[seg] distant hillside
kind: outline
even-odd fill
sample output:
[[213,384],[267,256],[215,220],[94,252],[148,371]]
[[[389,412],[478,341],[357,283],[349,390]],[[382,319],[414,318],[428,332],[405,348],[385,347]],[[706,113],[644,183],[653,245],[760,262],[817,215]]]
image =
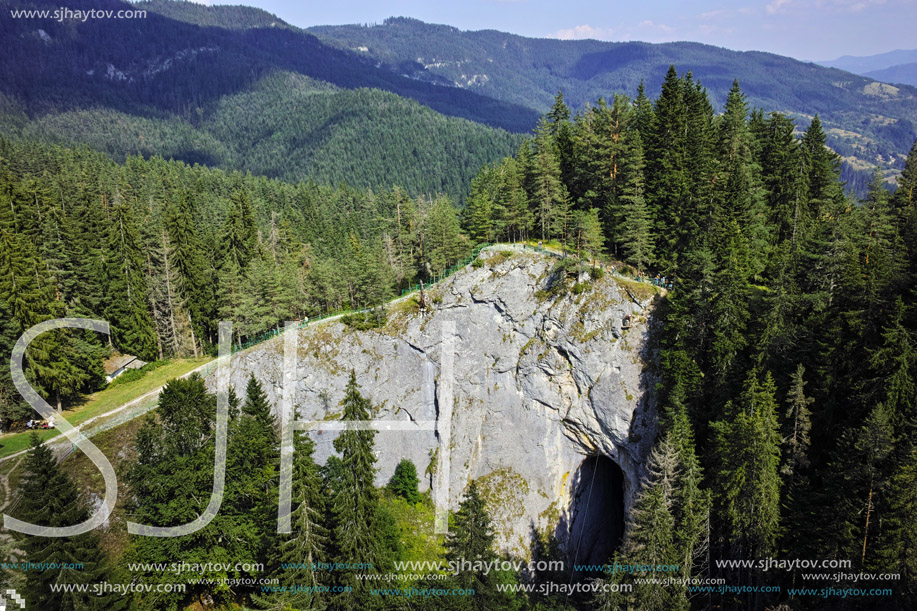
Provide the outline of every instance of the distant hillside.
[[903,64],[917,62],[917,49],[912,50],[899,50],[868,56],[852,56],[846,55],[833,60],[815,62],[823,66],[836,68],[857,74],[864,75],[870,72],[881,70]]
[[46,115],[17,126],[11,122],[4,131],[30,139],[67,144],[85,143],[122,161],[126,155],[154,155],[293,181],[312,179],[320,183],[385,188],[400,186],[414,193],[445,192],[460,201],[480,167],[516,150],[523,137],[457,118],[443,116],[411,100],[384,91],[366,89],[346,90],[292,73],[277,73],[263,79],[245,92],[223,97],[197,121],[141,117],[111,109],[91,108]]
[[194,2],[182,0],[150,0],[133,3],[136,8],[150,11],[174,20],[204,27],[216,27],[230,29],[248,29],[262,27],[280,27],[289,29],[298,30],[275,15],[259,8],[239,5],[220,5],[210,6]]
[[648,93],[655,97],[667,67],[674,63],[680,71],[691,71],[707,87],[714,104],[721,106],[734,79],[738,79],[752,106],[788,113],[804,125],[818,112],[827,126],[830,144],[855,166],[867,167],[879,162],[899,168],[917,133],[917,89],[888,87],[872,79],[768,53],[735,51],[694,43],[652,44],[637,42],[566,41],[528,38],[495,31],[461,31],[453,27],[428,24],[413,19],[393,18],[371,28],[357,25],[315,27],[308,30],[343,49],[365,49],[364,54],[388,66],[393,72],[428,81],[442,80],[488,96],[546,111],[557,91],[563,89],[566,101],[576,108],[619,91],[634,96],[641,80],[645,81]]
[[[129,154],[158,155],[230,169],[239,169],[289,180],[309,179],[365,187],[401,186],[416,194],[442,191],[461,199],[478,167],[515,151],[521,137],[504,131],[529,132],[539,113],[455,87],[446,88],[399,76],[349,52],[338,50],[260,10],[246,7],[207,7],[191,3],[157,0],[132,6],[113,0],[68,0],[63,3],[70,9],[147,9],[146,19],[95,19],[60,22],[52,18],[10,18],[9,10],[0,10],[0,125],[3,133],[69,143],[87,143],[120,159]],[[21,6],[54,11],[60,3],[35,0]]]
[[880,70],[865,73],[864,76],[888,83],[909,85],[917,87],[917,61],[910,63],[898,65]]

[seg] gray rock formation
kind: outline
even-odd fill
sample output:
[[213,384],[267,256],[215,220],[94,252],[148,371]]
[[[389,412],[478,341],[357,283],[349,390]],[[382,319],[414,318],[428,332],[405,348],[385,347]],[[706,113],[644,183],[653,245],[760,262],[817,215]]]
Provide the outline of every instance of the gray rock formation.
[[[655,429],[653,381],[646,374],[648,331],[654,289],[608,275],[594,281],[584,271],[574,280],[552,272],[558,259],[528,252],[489,249],[480,255],[483,265],[467,267],[427,292],[428,311],[420,314],[415,296],[390,306],[386,327],[359,332],[338,321],[321,323],[297,331],[298,355],[295,377],[297,419],[324,422],[337,419],[349,371],[354,368],[363,392],[376,407],[373,419],[420,423],[416,430],[381,431],[376,435],[379,486],[388,481],[398,461],[405,457],[415,462],[427,488],[435,483],[436,471],[444,472],[442,448],[449,448],[448,504],[455,509],[469,480],[479,479],[503,549],[527,557],[533,531],[553,533],[571,554],[579,547],[578,559],[602,561],[605,549],[589,550],[614,511],[588,506],[592,487],[597,499],[615,498],[625,511],[632,502]],[[282,394],[283,338],[273,339],[232,357],[231,385],[242,390],[251,371],[277,406]],[[623,470],[623,485],[609,491],[611,480],[590,456],[607,456]],[[337,433],[318,425],[313,433],[320,462],[334,451],[331,442]],[[445,433],[446,417],[451,425],[448,443],[441,448],[438,434]],[[621,327],[627,313],[634,321],[627,330]],[[423,429],[421,423],[434,421],[437,430]],[[213,390],[215,377],[207,380]]]

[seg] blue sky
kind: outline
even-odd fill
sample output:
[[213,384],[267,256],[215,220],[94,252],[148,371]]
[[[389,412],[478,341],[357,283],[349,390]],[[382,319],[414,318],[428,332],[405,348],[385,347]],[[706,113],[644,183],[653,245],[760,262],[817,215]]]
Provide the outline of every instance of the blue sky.
[[221,3],[244,4],[261,7],[300,27],[328,24],[380,22],[390,16],[408,16],[435,23],[444,23],[464,29],[496,29],[534,37],[573,38],[594,38],[604,40],[642,40],[652,42],[684,40],[698,41],[739,50],[764,50],[807,60],[829,60],[841,55],[868,55],[892,50],[917,48],[917,0],[741,0],[737,2],[708,0],[356,0],[216,0]]

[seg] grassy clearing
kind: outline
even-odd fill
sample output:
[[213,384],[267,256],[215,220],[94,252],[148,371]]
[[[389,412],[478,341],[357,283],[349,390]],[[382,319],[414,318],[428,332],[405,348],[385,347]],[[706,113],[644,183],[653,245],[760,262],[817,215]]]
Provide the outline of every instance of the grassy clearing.
[[[62,416],[75,427],[89,419],[115,409],[126,403],[160,387],[170,380],[188,373],[212,359],[208,356],[197,359],[178,359],[151,371],[139,380],[115,385],[88,396],[82,403],[63,411]],[[0,436],[0,458],[29,448],[30,432],[26,431]],[[60,434],[58,430],[42,430],[37,432],[44,442]]]
[[644,282],[640,282],[615,276],[614,280],[621,286],[625,287],[630,290],[636,298],[642,301],[646,301],[661,293],[660,287]]

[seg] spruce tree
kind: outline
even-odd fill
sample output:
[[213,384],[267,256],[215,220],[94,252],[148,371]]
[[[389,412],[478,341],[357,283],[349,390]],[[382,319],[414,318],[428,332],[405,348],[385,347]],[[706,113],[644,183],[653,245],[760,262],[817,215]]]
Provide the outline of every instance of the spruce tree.
[[[107,581],[111,570],[106,564],[97,537],[93,532],[72,537],[56,538],[37,536],[22,536],[20,544],[29,562],[57,567],[44,570],[34,570],[26,572],[24,597],[30,609],[77,611],[85,609],[122,609],[128,606],[129,598],[114,594],[98,596],[90,592],[55,592],[50,589],[52,584],[89,585]],[[16,511],[18,519],[41,526],[58,527],[75,525],[87,519],[89,514],[72,480],[60,467],[50,449],[42,445],[38,435],[33,433],[25,464],[25,472],[18,491],[21,499]],[[64,568],[74,563],[82,563],[81,569]]]
[[[337,553],[336,561],[343,563],[363,562],[371,564],[376,572],[386,567],[385,554],[380,541],[380,522],[378,514],[378,493],[374,485],[376,457],[374,453],[375,430],[344,430],[334,441],[335,450],[340,454],[341,471],[330,501],[330,506],[333,519],[333,537]],[[352,369],[342,403],[343,411],[342,420],[346,422],[361,422],[369,420],[372,407],[370,401],[361,395],[354,372]],[[338,576],[339,585],[353,587],[352,592],[340,595],[333,603],[335,609],[348,609],[356,603],[368,608],[377,603],[369,593],[367,583],[359,579],[350,571],[342,571]]]
[[899,231],[907,249],[909,260],[909,271],[911,286],[917,281],[917,141],[916,139],[905,162],[905,166],[897,180],[898,187],[895,192],[893,199],[893,204],[897,214]]
[[[166,209],[165,224],[169,239],[174,248],[172,260],[186,293],[186,303],[192,327],[195,333],[197,343],[202,346],[206,338],[214,332],[212,321],[214,296],[211,280],[208,276],[208,268],[205,264],[202,247],[193,221],[191,199],[183,189],[176,200]],[[249,221],[254,224],[253,217]]]
[[619,199],[619,203],[615,216],[615,241],[621,245],[625,261],[639,270],[645,269],[654,260],[654,236],[653,229],[654,221],[650,214],[645,192],[643,144],[639,132],[626,134],[627,149],[623,163],[625,179],[625,184]]
[[555,144],[551,136],[548,124],[543,119],[537,127],[534,142],[534,153],[532,159],[532,171],[533,189],[531,194],[532,198],[532,205],[541,240],[545,240],[552,237],[552,221],[557,217],[556,210],[557,206],[565,206],[566,202],[564,186],[561,181],[560,168]]
[[861,569],[869,567],[879,568],[875,561],[879,523],[877,509],[887,486],[887,461],[894,451],[893,429],[887,408],[879,402],[870,412],[863,424],[846,432],[839,443],[839,453],[832,470],[837,476],[837,490],[843,491],[839,509],[834,513],[837,517],[835,536],[836,553],[856,560],[856,566]]
[[271,405],[261,385],[252,373],[249,377],[246,388],[245,399],[241,410],[242,414],[252,417],[273,443],[277,443],[276,420],[272,411]]
[[727,406],[725,413],[726,419],[712,423],[715,443],[715,464],[714,483],[720,492],[716,499],[717,515],[724,540],[724,552],[735,558],[763,558],[775,552],[780,519],[779,492],[780,484],[779,473],[780,438],[776,413],[775,386],[769,373],[762,385],[754,373],[749,373],[738,404]]
[[464,224],[473,240],[478,243],[491,241],[494,236],[494,226],[495,216],[494,205],[500,185],[498,170],[492,166],[487,166],[471,181],[471,190],[465,212]]
[[893,308],[881,331],[882,344],[870,352],[868,360],[872,373],[868,386],[867,399],[885,404],[898,438],[914,439],[917,414],[917,347],[915,347],[915,330],[907,325],[908,309],[902,298],[898,297],[892,307]]
[[388,489],[394,494],[412,504],[419,502],[423,499],[418,490],[419,482],[416,467],[413,462],[405,458],[400,461],[396,467],[395,471],[388,485]]
[[598,208],[591,208],[590,210],[581,212],[578,217],[577,225],[578,239],[579,256],[582,257],[582,251],[587,252],[594,268],[595,262],[595,258],[600,254],[605,242],[605,238],[603,232]]
[[687,172],[688,121],[683,80],[679,78],[674,66],[670,66],[662,85],[661,96],[655,101],[653,130],[646,142],[647,148],[647,174],[648,192],[652,198],[649,202],[653,217],[657,219],[657,253],[668,276],[677,269],[680,253],[685,249],[689,237],[686,232],[689,212],[686,206],[690,200],[690,182]]
[[686,408],[677,399],[674,403],[670,427],[666,434],[677,454],[678,467],[672,495],[672,513],[675,523],[674,536],[675,548],[680,557],[679,563],[682,568],[681,576],[688,577],[695,573],[695,566],[703,564],[705,552],[709,551],[709,529],[711,505],[711,493],[703,488],[703,469],[696,453],[694,432]]
[[[497,558],[494,548],[495,537],[492,529],[491,520],[476,482],[472,481],[468,487],[452,522],[446,542],[446,560],[461,568],[463,562],[482,563],[494,562]],[[506,608],[511,597],[496,589],[496,574],[472,570],[460,570],[454,579],[457,588],[474,590],[474,596],[456,597],[456,608],[485,611],[491,609]]]
[[242,189],[232,195],[228,216],[223,226],[221,237],[221,255],[222,265],[226,265],[230,261],[241,270],[245,269],[257,252],[257,229],[255,224],[254,213],[250,198],[246,190]]
[[818,219],[825,213],[831,210],[831,203],[843,198],[841,186],[838,180],[839,175],[840,159],[838,154],[826,147],[826,136],[819,116],[816,114],[805,133],[801,142],[804,180],[805,180],[808,209],[807,216],[813,219]]
[[[628,528],[621,550],[614,557],[615,563],[652,566],[680,564],[683,559],[678,552],[674,537],[676,523],[673,514],[674,492],[679,467],[678,450],[667,435],[650,453],[647,466],[647,478],[630,512]],[[689,609],[684,587],[660,587],[656,584],[633,583],[633,590],[600,595],[597,601],[600,609],[607,610],[637,607],[650,611],[683,610]]]
[[575,161],[573,129],[570,120],[571,112],[564,100],[562,91],[558,91],[553,106],[546,115],[549,125],[550,132],[556,147],[561,179],[563,183],[570,184],[574,172]]
[[791,377],[790,388],[785,402],[788,406],[785,417],[786,427],[783,444],[786,448],[784,464],[781,470],[786,479],[787,487],[791,489],[797,478],[804,473],[809,464],[808,450],[810,445],[811,413],[809,407],[815,400],[805,395],[804,366],[800,362]]
[[328,532],[324,525],[326,506],[320,469],[314,460],[314,443],[305,431],[295,431],[290,520],[292,532],[288,535],[279,535],[279,541],[271,557],[276,565],[273,575],[284,586],[295,586],[298,590],[266,594],[254,592],[253,599],[261,609],[270,610],[302,609],[323,609],[325,597],[319,587],[324,585],[323,572],[309,567],[327,562]]
[[897,466],[891,478],[887,494],[887,508],[884,515],[877,552],[878,564],[884,571],[900,574],[900,585],[895,587],[895,597],[891,604],[898,609],[910,609],[917,603],[917,446],[912,446]]
[[123,352],[130,353],[147,360],[156,359],[156,331],[148,306],[146,277],[144,271],[144,254],[129,209],[123,204],[113,207],[107,242],[107,250],[111,256],[111,262],[106,266],[107,276],[105,317],[110,323],[113,342]]

